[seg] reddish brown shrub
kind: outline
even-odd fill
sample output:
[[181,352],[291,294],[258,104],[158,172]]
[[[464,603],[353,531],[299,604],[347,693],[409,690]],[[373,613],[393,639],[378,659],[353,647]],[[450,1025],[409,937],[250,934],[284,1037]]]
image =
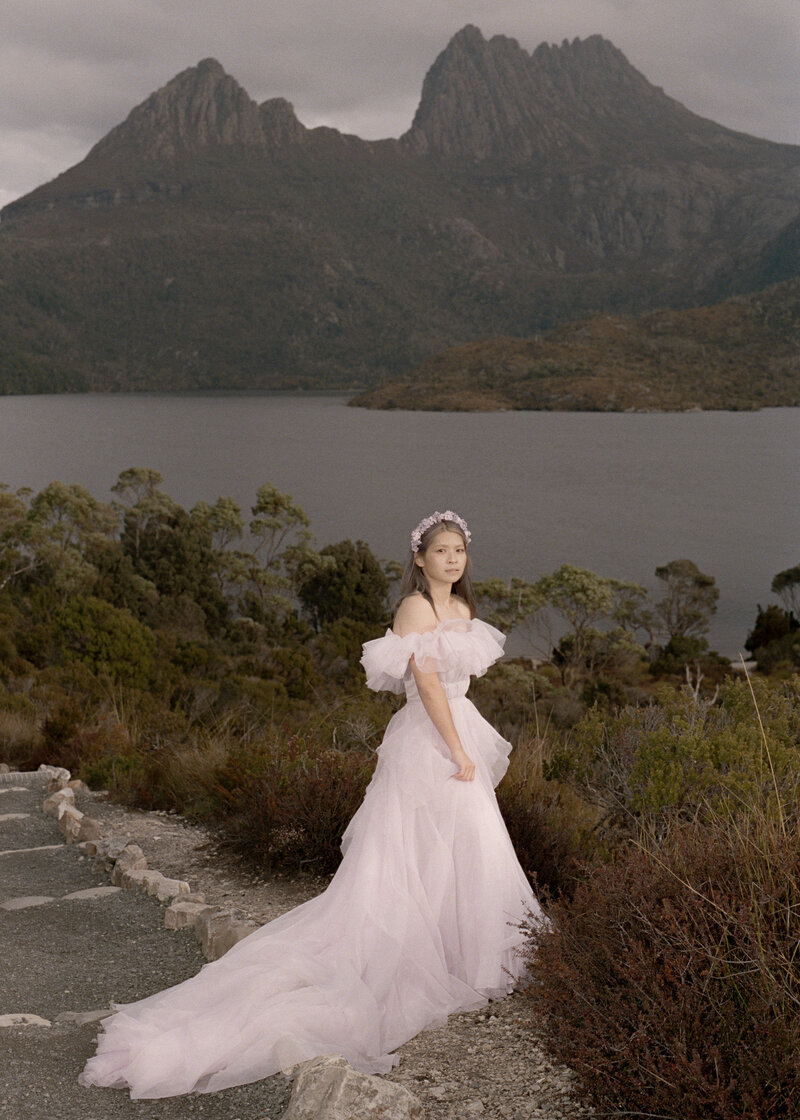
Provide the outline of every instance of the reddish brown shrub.
[[552,905],[553,931],[532,936],[530,997],[542,1040],[552,1054],[576,1070],[593,1099],[607,1106],[682,1120],[776,1120],[800,1115],[800,971],[797,966],[800,901],[800,847],[797,826],[783,830],[769,821],[727,822],[718,819],[674,828],[656,851],[630,848],[612,864],[595,867],[569,899]]
[[245,753],[230,756],[214,775],[214,796],[222,811],[218,816],[222,834],[233,847],[265,867],[279,866],[291,870],[334,871],[341,859],[340,844],[343,832],[362,800],[374,766],[374,755],[359,749],[338,750],[326,745],[313,732],[276,737]]

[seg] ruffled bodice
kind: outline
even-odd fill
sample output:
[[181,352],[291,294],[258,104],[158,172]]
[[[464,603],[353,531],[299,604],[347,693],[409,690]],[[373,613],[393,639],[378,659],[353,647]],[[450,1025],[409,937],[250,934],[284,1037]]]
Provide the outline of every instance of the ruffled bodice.
[[471,676],[480,676],[503,655],[505,636],[497,629],[478,619],[455,619],[443,621],[431,631],[400,636],[389,629],[383,637],[364,644],[361,662],[365,670],[368,687],[376,691],[406,692],[408,699],[415,699],[418,694],[410,663],[412,655],[421,672],[436,672],[442,681],[447,697],[453,698],[465,695]]

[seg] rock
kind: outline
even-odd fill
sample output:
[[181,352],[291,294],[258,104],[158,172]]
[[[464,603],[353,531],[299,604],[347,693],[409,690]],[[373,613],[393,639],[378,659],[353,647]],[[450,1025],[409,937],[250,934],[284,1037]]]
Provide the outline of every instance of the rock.
[[11,1014],[0,1015],[0,1028],[5,1027],[29,1026],[44,1027],[51,1027],[52,1023],[48,1020],[34,1014],[26,1013],[9,1013]]
[[71,775],[67,769],[60,767],[55,767],[44,764],[40,764],[37,773],[51,781],[60,781],[62,786],[69,782]]
[[66,788],[70,788],[77,792],[82,792],[89,793],[90,789],[86,783],[79,779],[72,779],[66,783]]
[[0,763],[0,774],[4,774],[11,773],[11,769],[9,765],[5,763]]
[[119,868],[124,871],[129,870],[142,870],[146,869],[148,865],[144,853],[140,847],[133,843],[128,843],[117,856],[115,862],[115,868]]
[[130,843],[128,839],[122,839],[113,836],[101,840],[97,846],[97,854],[95,862],[95,869],[102,871],[110,871],[113,867],[117,859]]
[[190,901],[184,898],[176,898],[165,911],[164,922],[165,928],[173,930],[195,927],[200,914],[209,909],[203,901]]
[[59,828],[68,844],[74,843],[79,837],[79,836],[84,815],[72,805],[66,804],[62,804],[59,808],[58,822]]
[[46,815],[57,817],[61,806],[68,804],[74,806],[75,797],[73,789],[63,788],[54,792],[47,797],[43,803],[42,810]]
[[341,1056],[327,1056],[314,1059],[300,1066],[296,1075],[289,1105],[281,1120],[391,1120],[422,1120],[423,1110],[420,1100],[404,1087],[377,1077],[356,1072]]
[[63,1012],[56,1016],[55,1022],[58,1024],[70,1024],[78,1026],[95,1023],[110,1016],[113,1012],[110,1008],[82,1012]]
[[118,885],[127,890],[139,887],[146,890],[145,876],[151,876],[156,873],[144,869],[118,870],[115,866],[111,874],[111,880],[114,885]]
[[101,826],[99,822],[91,818],[84,815],[79,831],[78,838],[79,842],[94,842],[100,839],[102,835]]
[[159,902],[166,903],[190,893],[190,888],[188,882],[175,879],[166,878],[162,876],[161,881],[154,892],[147,891],[150,893],[154,893]]
[[195,925],[195,933],[200,942],[203,953],[207,960],[217,960],[236,944],[258,928],[256,923],[238,920],[231,910],[219,910],[209,907],[197,915]]

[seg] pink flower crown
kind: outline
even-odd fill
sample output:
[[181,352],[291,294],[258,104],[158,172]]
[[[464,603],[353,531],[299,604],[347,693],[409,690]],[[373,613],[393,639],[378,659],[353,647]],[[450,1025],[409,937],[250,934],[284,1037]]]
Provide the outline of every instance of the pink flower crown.
[[451,510],[443,512],[436,511],[431,515],[421,521],[411,534],[411,547],[412,553],[418,552],[421,546],[421,540],[424,533],[434,525],[444,522],[452,522],[458,525],[462,532],[466,543],[470,544],[471,534],[466,523],[462,518]]

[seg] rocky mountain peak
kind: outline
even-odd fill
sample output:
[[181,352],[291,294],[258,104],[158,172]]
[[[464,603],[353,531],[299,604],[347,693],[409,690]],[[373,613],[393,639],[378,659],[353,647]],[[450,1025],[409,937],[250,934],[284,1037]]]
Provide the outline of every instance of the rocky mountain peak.
[[271,147],[289,139],[298,139],[304,130],[294,115],[291,105],[282,99],[276,99],[259,107],[233,77],[229,76],[217,60],[210,57],[183,71],[132,111],[126,119],[95,146],[89,156],[108,155],[116,151],[130,154],[132,150],[147,158],[172,160],[181,155],[192,154],[213,146]]
[[478,28],[470,24],[456,34],[426,75],[419,107],[404,143],[418,153],[432,152],[450,158],[481,160],[492,158],[520,162],[555,155],[591,156],[612,144],[645,140],[657,125],[668,120],[674,128],[675,118],[699,120],[649,82],[631,65],[619,49],[599,35],[555,45],[542,44],[531,55],[512,38],[497,35],[487,41]]

